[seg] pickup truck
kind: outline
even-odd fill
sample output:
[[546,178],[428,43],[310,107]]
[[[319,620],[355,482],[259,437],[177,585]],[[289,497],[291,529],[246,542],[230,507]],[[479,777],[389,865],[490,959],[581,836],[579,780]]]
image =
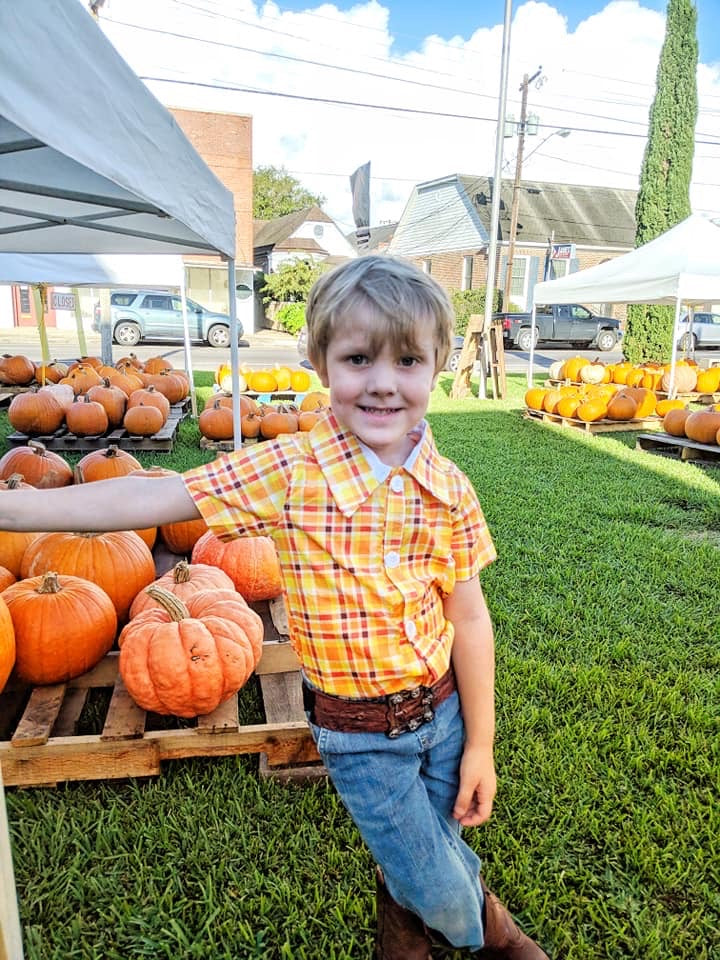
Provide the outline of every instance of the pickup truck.
[[[535,342],[567,342],[578,348],[593,348],[604,352],[612,350],[622,336],[617,319],[597,315],[584,306],[576,304],[537,305]],[[494,314],[493,318],[502,324],[504,348],[509,349],[516,347],[524,351],[529,351],[531,344],[531,313],[502,312]]]

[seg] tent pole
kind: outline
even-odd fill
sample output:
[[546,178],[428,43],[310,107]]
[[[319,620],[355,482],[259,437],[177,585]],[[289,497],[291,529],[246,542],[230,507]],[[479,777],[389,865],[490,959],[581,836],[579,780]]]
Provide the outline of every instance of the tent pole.
[[240,415],[239,360],[236,294],[236,279],[235,258],[228,258],[228,285],[230,329],[231,376],[233,423],[233,436],[234,450],[240,449],[242,442]]
[[675,393],[675,371],[677,359],[677,334],[679,318],[681,306],[681,299],[679,296],[676,300],[671,350],[671,359],[670,374],[667,395],[669,399],[674,399]]
[[45,311],[47,300],[47,289],[45,285],[39,284],[33,286],[33,294],[36,313],[37,325],[41,347],[41,351],[43,363],[49,364],[51,360],[45,320]]
[[89,356],[83,323],[82,311],[79,292],[79,288],[75,287],[72,290],[74,298],[74,309],[80,356]]
[[531,338],[529,354],[527,380],[527,384],[528,388],[531,388],[533,384],[533,378],[535,337],[536,325],[536,306],[534,302],[533,303],[531,314]]
[[180,289],[183,321],[185,365],[188,377],[190,391],[191,407],[191,415],[195,420],[197,417],[197,404],[191,355],[190,337],[187,310],[187,305],[185,275],[185,270],[183,266],[181,281],[181,285]]

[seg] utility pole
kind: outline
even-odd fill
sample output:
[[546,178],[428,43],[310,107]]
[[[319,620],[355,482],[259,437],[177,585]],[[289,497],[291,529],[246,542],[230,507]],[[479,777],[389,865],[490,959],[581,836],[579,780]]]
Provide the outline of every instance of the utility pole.
[[542,66],[530,77],[525,73],[520,89],[522,95],[520,120],[518,126],[518,147],[516,161],[515,177],[513,187],[506,273],[503,300],[503,309],[507,310],[510,299],[510,295],[512,280],[512,271],[517,227],[520,185],[521,181],[524,144],[527,121],[527,101],[529,84],[541,74]]

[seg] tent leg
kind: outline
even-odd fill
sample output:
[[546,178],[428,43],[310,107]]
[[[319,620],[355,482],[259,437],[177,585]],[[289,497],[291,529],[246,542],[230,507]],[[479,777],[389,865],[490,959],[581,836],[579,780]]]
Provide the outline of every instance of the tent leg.
[[75,287],[73,291],[75,307],[74,308],[78,341],[79,346],[80,356],[89,356],[88,352],[84,329],[81,305],[79,292],[79,288]]
[[43,363],[49,364],[51,360],[45,320],[46,294],[46,287],[41,289],[41,285],[37,285],[33,287],[33,292],[41,350]]
[[191,348],[187,308],[186,286],[185,279],[185,271],[183,266],[182,274],[181,289],[180,288],[183,320],[185,365],[188,377],[191,403],[191,415],[195,420],[197,417],[197,403],[195,386],[192,365]]
[[234,258],[228,258],[228,285],[230,328],[231,374],[232,396],[233,426],[233,438],[234,450],[240,449],[242,442],[240,415],[239,362],[237,313],[236,294],[236,270]]

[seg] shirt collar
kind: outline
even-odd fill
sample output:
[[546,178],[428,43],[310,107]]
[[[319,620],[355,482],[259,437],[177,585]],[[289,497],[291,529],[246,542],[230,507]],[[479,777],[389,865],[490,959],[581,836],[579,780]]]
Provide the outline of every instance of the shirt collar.
[[[394,469],[381,462],[374,453],[361,443],[355,435],[342,429],[330,411],[318,423],[308,435],[310,445],[338,508],[346,516],[350,516],[387,478]],[[417,428],[419,439],[402,468],[439,500],[449,506],[452,500],[444,460],[437,451],[429,425],[423,420]]]

